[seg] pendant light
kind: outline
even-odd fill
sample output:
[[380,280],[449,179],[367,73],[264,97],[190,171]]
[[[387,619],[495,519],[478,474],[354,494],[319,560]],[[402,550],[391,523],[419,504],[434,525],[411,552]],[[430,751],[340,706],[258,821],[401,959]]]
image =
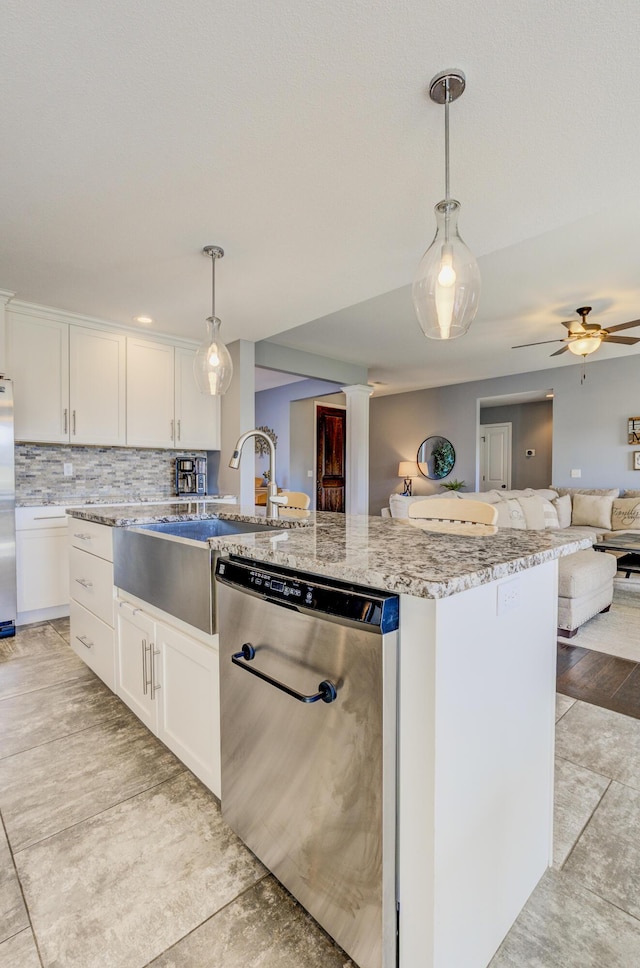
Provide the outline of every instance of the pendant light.
[[430,96],[433,101],[445,105],[445,198],[435,206],[437,230],[433,241],[420,262],[412,289],[413,302],[420,325],[426,337],[445,340],[456,338],[466,333],[477,312],[481,285],[480,274],[476,260],[459,235],[457,225],[460,203],[450,197],[449,176],[449,104],[461,96],[465,88],[465,74],[459,70],[442,71],[431,80]]
[[203,253],[212,259],[212,315],[206,319],[207,329],[207,336],[197,351],[194,361],[194,374],[196,382],[201,393],[215,396],[224,394],[229,387],[233,374],[233,366],[230,354],[220,336],[221,321],[215,314],[215,261],[225,255],[221,247],[213,245],[203,247]]

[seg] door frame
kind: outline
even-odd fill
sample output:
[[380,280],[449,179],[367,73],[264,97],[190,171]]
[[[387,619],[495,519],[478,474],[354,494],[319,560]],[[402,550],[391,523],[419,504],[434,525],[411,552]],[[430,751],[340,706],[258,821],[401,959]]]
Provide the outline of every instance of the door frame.
[[[313,486],[312,509],[317,510],[318,453],[318,408],[341,410],[346,412],[348,410],[346,405],[323,402],[321,398],[314,400],[314,432],[313,437],[314,459],[314,473]],[[346,419],[345,422],[345,454],[344,461],[345,483],[345,513],[346,511],[346,493],[348,450],[348,443],[346,439]]]

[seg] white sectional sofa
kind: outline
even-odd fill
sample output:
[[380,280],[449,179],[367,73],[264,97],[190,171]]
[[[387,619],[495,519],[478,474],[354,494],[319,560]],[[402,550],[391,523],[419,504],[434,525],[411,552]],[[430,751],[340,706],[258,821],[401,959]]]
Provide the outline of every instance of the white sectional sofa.
[[[605,534],[621,530],[640,533],[640,491],[627,491],[621,496],[618,489],[551,488],[546,489],[502,490],[483,492],[445,492],[441,494],[408,496],[391,494],[388,507],[381,513],[397,519],[408,519],[408,506],[427,497],[435,499],[454,496],[462,500],[478,500],[495,505],[498,511],[498,527],[534,530],[557,530],[589,536],[594,544]],[[559,559],[558,634],[571,638],[585,621],[610,607],[613,595],[613,581],[616,571],[616,556],[588,549]]]

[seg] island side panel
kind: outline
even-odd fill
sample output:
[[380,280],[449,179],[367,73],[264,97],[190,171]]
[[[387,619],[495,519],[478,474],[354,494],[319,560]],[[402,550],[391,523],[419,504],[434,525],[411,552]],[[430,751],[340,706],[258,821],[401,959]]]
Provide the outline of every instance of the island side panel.
[[[557,563],[551,562],[421,607],[417,602],[400,613],[412,623],[401,641],[399,792],[399,822],[400,968],[420,964],[427,968],[485,968],[551,859],[552,832]],[[504,588],[514,581],[506,590],[512,607],[503,605]]]

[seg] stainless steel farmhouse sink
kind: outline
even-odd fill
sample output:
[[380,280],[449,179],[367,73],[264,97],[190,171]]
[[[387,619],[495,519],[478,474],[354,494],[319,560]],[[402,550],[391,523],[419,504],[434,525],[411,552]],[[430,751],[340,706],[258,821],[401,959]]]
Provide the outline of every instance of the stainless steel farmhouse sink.
[[210,548],[208,538],[279,530],[271,525],[215,518],[172,522],[158,522],[135,527],[114,529],[114,583],[117,587],[210,634],[217,631],[214,570],[220,551]]

